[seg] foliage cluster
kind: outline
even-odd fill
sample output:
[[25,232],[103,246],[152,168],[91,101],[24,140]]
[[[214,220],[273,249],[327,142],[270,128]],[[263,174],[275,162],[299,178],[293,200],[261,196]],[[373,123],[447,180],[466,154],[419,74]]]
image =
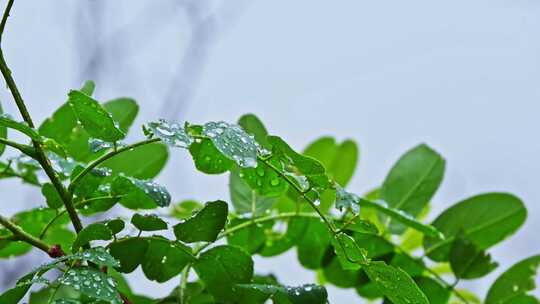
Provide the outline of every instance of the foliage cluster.
[[[22,211],[9,218],[0,215],[0,258],[18,257],[37,247],[53,259],[20,278],[15,286],[0,295],[0,303],[20,303],[30,290],[29,304],[123,303],[144,304],[195,303],[328,303],[326,285],[355,289],[361,298],[399,304],[422,303],[481,303],[477,296],[457,286],[461,281],[482,278],[498,266],[486,251],[517,231],[526,219],[526,208],[520,199],[509,193],[485,193],[464,199],[443,212],[429,225],[424,222],[432,199],[443,179],[446,160],[429,146],[422,144],[411,149],[398,159],[378,188],[360,196],[346,188],[355,171],[359,155],[357,144],[350,140],[339,142],[330,136],[317,139],[300,153],[291,148],[281,137],[270,135],[261,121],[252,114],[242,116],[237,123],[213,122],[198,124],[155,121],[142,126],[146,139],[129,145],[123,142],[140,109],[133,99],[121,98],[101,103],[93,98],[94,84],[90,81],[78,90],[70,90],[66,102],[39,126],[34,125],[0,50],[0,68],[24,121],[19,121],[6,114],[0,114],[0,157],[8,146],[21,154],[0,160],[0,179],[17,178],[29,185],[42,188],[44,207]],[[191,200],[175,203],[166,188],[153,181],[176,150],[188,150],[197,170],[204,174],[229,174],[230,203],[220,200],[203,203]],[[529,292],[534,289],[534,278],[540,257],[536,255],[525,259],[506,270],[492,285],[483,302],[490,304],[517,303],[539,303]],[[300,265],[316,272],[317,284],[285,286],[272,274],[255,274],[252,256],[273,257],[295,248]],[[135,271],[139,266],[148,280],[162,283],[176,278],[179,283],[167,298],[154,299],[139,294],[127,284],[124,275]],[[110,218],[83,225],[82,216],[88,219],[97,214],[104,214],[115,206],[129,210],[130,218]],[[8,140],[8,130],[28,136],[28,144]],[[9,1],[1,26],[2,33],[13,1]]]

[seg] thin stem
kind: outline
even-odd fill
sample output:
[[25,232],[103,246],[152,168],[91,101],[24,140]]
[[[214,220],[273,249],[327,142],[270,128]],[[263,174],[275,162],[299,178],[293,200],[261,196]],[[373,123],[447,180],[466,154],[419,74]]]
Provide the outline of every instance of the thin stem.
[[24,154],[30,156],[28,157],[36,158],[36,155],[33,147],[28,145],[21,144],[14,142],[8,140],[3,138],[0,138],[0,143],[9,146],[18,150]]
[[23,229],[8,219],[0,215],[0,224],[6,228],[6,229],[10,230],[17,239],[17,240],[25,242],[49,254],[50,246],[33,236],[22,230]]
[[187,282],[189,278],[189,271],[190,273],[191,264],[187,264],[182,271],[180,284],[179,287],[177,296],[177,300],[178,304],[181,304],[185,303],[186,297],[185,290],[187,286]]
[[68,188],[68,191],[71,192],[85,175],[105,161],[121,153],[128,151],[137,147],[157,142],[161,140],[158,138],[154,138],[139,142],[129,145],[123,147],[109,152],[109,153],[103,155],[89,164],[85,169],[81,171],[78,175],[73,178]]
[[[39,235],[39,239],[43,239],[43,238],[50,227],[61,217],[66,214],[67,210],[63,209],[61,212],[57,213],[55,217],[50,220],[47,224],[42,230]],[[107,199],[115,199],[123,197],[122,195],[118,196],[106,196],[96,197],[84,200],[74,205],[76,206],[73,207],[78,208],[94,201],[102,200]]]
[[[57,175],[39,142],[33,140],[32,142],[36,152],[36,158],[56,189],[62,199],[66,209],[68,212],[72,223],[77,233],[82,229],[82,224],[72,203],[72,197],[66,190]],[[35,128],[34,123],[27,109],[23,99],[13,78],[5,60],[4,57],[2,48],[0,46],[0,70],[13,97],[21,115],[30,128]],[[9,0],[0,25],[0,42],[11,8],[13,4],[14,0]]]
[[356,219],[360,217],[360,213],[358,213],[345,222],[342,227],[338,230],[338,233],[345,231],[351,224],[353,224]]
[[334,225],[322,212],[315,204],[311,199],[307,197],[304,191],[295,183],[289,179],[289,177],[264,158],[258,157],[263,162],[269,167],[271,168],[279,175],[300,194],[317,213],[319,216],[325,223],[330,231],[335,235],[337,231]]
[[9,0],[7,4],[6,8],[3,15],[2,20],[0,24],[0,42],[1,42],[3,34],[7,20],[10,14],[10,12],[14,2],[14,0]]

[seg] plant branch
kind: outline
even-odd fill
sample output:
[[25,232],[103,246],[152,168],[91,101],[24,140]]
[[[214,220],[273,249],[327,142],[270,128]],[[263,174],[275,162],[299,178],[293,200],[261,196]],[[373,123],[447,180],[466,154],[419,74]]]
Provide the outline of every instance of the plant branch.
[[12,6],[13,6],[14,0],[9,0],[6,7],[3,15],[2,20],[0,24],[0,42],[1,44],[3,34],[8,17],[9,17]]
[[33,236],[22,230],[23,229],[8,219],[0,215],[0,224],[13,233],[17,240],[25,242],[49,254],[50,246]]
[[105,154],[100,157],[92,162],[82,171],[76,176],[72,180],[67,190],[71,193],[81,179],[92,170],[98,166],[105,161],[119,154],[124,152],[129,151],[137,147],[157,142],[162,140],[158,138],[153,138],[151,139],[145,140],[134,144],[128,145]]
[[36,155],[33,147],[28,145],[21,144],[14,142],[8,140],[3,138],[0,138],[0,143],[9,146],[18,150],[24,154],[35,159]]
[[332,233],[333,235],[337,234],[337,230],[333,223],[329,220],[315,204],[310,198],[308,198],[303,190],[286,176],[283,172],[274,166],[274,165],[267,161],[267,159],[259,157],[259,161],[260,160],[272,169],[279,175],[286,180],[288,184],[292,186],[310,205],[318,214],[320,218],[324,221],[328,228]]
[[[78,215],[72,203],[72,196],[68,193],[58,177],[39,142],[33,140],[32,142],[36,152],[36,158],[59,194],[70,217],[72,223],[77,233],[82,229],[82,224]],[[4,58],[3,51],[0,45],[0,70],[13,97],[21,115],[30,128],[35,128],[34,123],[27,109],[23,99],[13,78]],[[1,36],[5,27],[9,13],[13,4],[14,0],[9,0],[8,4],[4,13],[2,21],[0,24],[0,43],[1,41]]]
[[[82,201],[74,205],[75,208],[78,208],[94,201],[102,200],[107,199],[115,199],[120,198],[124,195],[119,195],[121,196],[105,196],[90,198]],[[39,239],[43,239],[43,238],[48,230],[59,218],[67,213],[67,209],[66,211],[65,209],[60,212],[53,218],[47,224],[42,230],[39,235]]]

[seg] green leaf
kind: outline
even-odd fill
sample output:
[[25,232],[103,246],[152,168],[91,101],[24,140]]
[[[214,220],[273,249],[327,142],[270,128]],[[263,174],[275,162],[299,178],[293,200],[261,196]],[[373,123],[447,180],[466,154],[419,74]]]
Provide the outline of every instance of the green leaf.
[[512,234],[524,223],[527,212],[524,205],[520,199],[510,194],[502,193],[488,193],[471,197],[458,203],[446,210],[436,218],[432,225],[445,235],[445,239],[443,240],[426,237],[424,240],[424,248],[428,256],[435,261],[448,261],[451,249],[451,245],[455,238],[459,233],[463,232],[463,237],[471,241],[481,250],[487,249],[503,240]]
[[112,256],[107,252],[105,248],[101,247],[95,247],[86,250],[66,257],[68,259],[84,260],[85,261],[90,262],[101,267],[105,266],[110,267],[116,267],[120,266],[119,262]]
[[334,248],[334,250],[341,265],[344,270],[356,270],[360,269],[362,265],[365,265],[368,261],[367,255],[366,251],[359,246],[352,237],[344,233],[340,233],[335,235],[335,237],[331,239],[331,243]]
[[245,114],[239,119],[238,124],[249,134],[254,136],[255,141],[265,149],[271,149],[266,137],[267,137],[268,133],[264,125],[260,119],[253,114]]
[[[287,251],[297,244],[302,237],[304,237],[307,226],[307,222],[300,220],[297,218],[290,218],[287,223],[287,229],[285,233],[283,233],[280,231],[272,231],[267,233],[265,245],[259,253],[261,256],[268,257],[275,256]],[[274,225],[278,227],[286,222],[280,222],[280,224]]]
[[[77,197],[81,198],[85,198],[91,196],[98,188],[104,181],[107,177],[111,175],[111,170],[107,168],[97,168],[92,170],[87,174],[80,179],[73,190],[73,192]],[[71,180],[72,180],[81,173],[85,168],[81,165],[77,165],[72,171],[70,176]]]
[[236,284],[249,283],[253,275],[253,262],[250,255],[238,248],[231,246],[217,246],[202,253],[198,259],[194,264],[194,268],[198,276],[205,284],[209,292],[223,303],[234,303],[236,299],[237,289]]
[[200,202],[193,200],[185,200],[181,202],[172,206],[171,215],[174,217],[178,219],[185,219],[192,216],[195,212],[203,208],[203,206]]
[[117,219],[112,219],[105,221],[104,222],[106,226],[110,229],[113,234],[117,234],[122,231],[125,227],[125,224],[123,220],[119,218],[115,218]]
[[83,85],[80,90],[83,93],[89,96],[92,96],[95,90],[95,85],[94,81],[90,80],[88,80],[84,82]]
[[[132,150],[123,152],[104,162],[102,166],[112,169],[115,174],[123,173],[128,176],[140,179],[150,179],[156,177],[164,167],[168,159],[169,154],[166,146],[160,143],[151,143]],[[132,164],[138,164],[135,166]]]
[[279,298],[284,297],[287,299],[286,303],[295,304],[325,304],[329,300],[327,299],[328,295],[325,287],[312,284],[308,284],[296,287],[271,285],[255,284],[239,284],[238,286],[244,289],[249,289],[258,291],[268,295],[269,296],[274,299],[274,303],[282,303]]
[[202,139],[202,140],[194,142],[189,146],[189,150],[194,162],[197,169],[202,172],[209,174],[220,174],[225,172],[232,168],[234,162],[223,155],[214,145],[211,140],[207,139]]
[[380,291],[395,304],[408,304],[412,303],[423,304],[423,303],[428,304],[430,303],[426,297],[413,280],[407,273],[400,269],[387,265],[383,262],[370,262],[364,269],[370,280],[376,283]]
[[73,287],[76,290],[92,298],[99,300],[107,301],[113,304],[119,304],[124,303],[116,290],[116,283],[113,278],[98,270],[90,267],[80,267],[68,270],[63,276],[58,279],[59,283]]
[[352,288],[360,284],[360,279],[359,270],[346,270],[342,268],[340,261],[336,258],[332,258],[331,260],[323,269],[324,278],[330,283],[338,287],[343,288]]
[[347,185],[351,179],[357,166],[359,150],[356,143],[351,140],[346,140],[339,144],[336,141],[333,137],[321,137],[307,146],[303,153],[306,156],[312,157],[320,161],[324,166],[329,177],[331,178],[344,188]]
[[388,206],[384,201],[374,201],[374,202],[361,198],[358,203],[362,206],[369,207],[374,209],[405,225],[416,230],[436,239],[442,239],[444,236],[437,228],[436,226],[428,225],[422,223],[418,221],[410,215],[400,210],[398,210]]
[[19,285],[17,284],[30,280],[32,280],[35,275],[35,271],[31,273],[26,275],[19,279],[16,286],[6,291],[0,295],[0,303],[4,303],[15,304],[20,302],[24,297],[32,285],[31,284]]
[[540,255],[535,255],[519,262],[511,267],[498,277],[489,290],[485,302],[486,304],[535,303],[539,302],[531,296],[527,295],[527,292],[535,290],[535,278],[538,268],[540,265]]
[[258,195],[265,197],[274,197],[281,196],[288,188],[288,183],[270,166],[280,169],[281,165],[280,160],[276,157],[271,157],[264,162],[258,159],[258,164],[256,168],[241,168],[239,175],[251,189],[255,190]]
[[314,218],[299,218],[298,220],[305,222],[306,228],[302,238],[300,238],[297,244],[297,254],[301,265],[308,269],[317,269],[321,268],[322,263],[328,248],[330,245],[330,241],[332,237],[324,223],[320,219]]
[[178,240],[188,243],[199,242],[203,241],[208,242],[213,242],[216,240],[219,233],[224,227],[227,219],[228,211],[227,203],[217,200],[219,201],[208,202],[202,210],[192,217],[174,226],[174,233]]
[[279,159],[285,166],[286,171],[292,174],[306,177],[310,187],[320,191],[327,189],[330,185],[328,177],[326,174],[324,166],[315,159],[300,154],[294,151],[287,143],[277,136],[269,136],[268,140],[272,146],[272,154],[277,156]]
[[112,100],[108,101],[103,104],[103,108],[109,112],[114,120],[114,121],[118,122],[118,126],[123,133],[127,134],[130,127],[133,123],[138,113],[139,107],[134,99],[128,98],[117,98]]
[[353,233],[352,237],[359,248],[363,250],[366,254],[369,259],[378,258],[390,254],[394,252],[394,245],[390,242],[382,237],[377,235],[360,233]]
[[454,241],[452,245],[450,257],[450,264],[453,272],[457,278],[466,279],[473,279],[482,277],[494,270],[498,265],[497,263],[492,261],[490,255],[477,248],[475,244],[468,240],[458,236]]
[[130,222],[138,229],[142,231],[149,231],[166,230],[168,227],[167,223],[160,218],[156,215],[151,214],[143,215],[138,214],[134,214]]
[[249,214],[254,217],[262,215],[268,210],[272,208],[272,206],[276,199],[272,197],[267,197],[259,195],[256,190],[253,190],[240,176],[238,170],[232,170],[229,176],[229,186],[231,201],[237,214]]
[[112,240],[112,231],[105,224],[101,223],[94,223],[87,226],[80,231],[72,247],[72,251],[75,252],[81,247],[87,244],[91,241],[96,240]]
[[[30,127],[24,122],[18,122],[14,120],[13,119],[9,114],[0,114],[0,127],[8,128],[16,130],[26,135],[31,139],[37,141],[42,141],[42,137],[40,136],[36,130]],[[5,138],[7,137],[2,137]]]
[[[41,125],[39,128],[39,133],[44,136],[49,138],[53,138],[61,144],[66,145],[69,141],[74,128],[77,126],[77,119],[68,102],[67,102],[55,111],[51,118],[47,118]],[[91,96],[95,88],[94,82],[90,81],[86,81],[80,91],[86,95]]]
[[68,95],[69,97],[68,101],[72,108],[78,120],[83,126],[86,132],[92,137],[111,142],[115,142],[124,138],[125,134],[119,128],[109,112],[106,111],[98,102],[82,92],[73,89]]
[[181,126],[179,124],[166,121],[166,120],[161,119],[156,122],[151,122],[147,124],[144,128],[145,132],[148,136],[160,138],[163,142],[172,147],[188,148],[194,141],[192,137],[188,134],[187,134],[185,129]]
[[160,283],[165,282],[179,274],[186,265],[194,260],[190,248],[178,242],[174,242],[160,237],[147,238],[149,239],[149,245],[142,263],[142,268],[145,275],[149,280],[156,281]]
[[112,182],[112,195],[117,196],[122,195],[120,203],[127,208],[132,209],[152,209],[158,207],[167,207],[170,203],[171,197],[167,190],[163,187],[151,181],[146,181],[124,176],[119,176]]
[[430,304],[447,304],[451,294],[451,291],[447,288],[446,288],[436,281],[430,278],[426,277],[415,277],[414,280],[420,289],[426,296],[428,299]]
[[[266,222],[253,225],[247,228],[241,229],[227,235],[227,240],[228,244],[240,247],[247,251],[248,253],[253,254],[257,252],[264,246],[266,239],[266,230],[272,229],[273,222],[270,221]],[[242,224],[251,222],[251,219],[244,219],[234,218],[229,223],[229,228],[231,228]]]
[[41,191],[45,198],[48,206],[53,209],[57,209],[63,206],[63,202],[62,199],[56,190],[54,186],[50,183],[44,183],[42,187]]
[[[443,178],[445,166],[445,160],[435,151],[426,145],[422,144],[412,149],[402,156],[393,167],[387,176],[380,191],[380,197],[383,201],[387,202],[390,207],[401,210],[415,217],[419,215],[424,207],[429,203],[440,184]],[[400,234],[404,232],[405,228],[401,223],[389,222],[391,231],[396,234]]]
[[257,142],[255,142],[254,138],[244,131],[240,126],[223,122],[207,122],[203,127],[203,135],[209,138],[217,149],[226,157],[236,162],[238,166],[245,168],[248,167],[257,167]]
[[120,262],[120,267],[116,269],[123,273],[130,273],[134,271],[143,261],[149,246],[149,242],[143,238],[138,238],[135,237],[131,238],[127,238],[119,240],[110,244],[110,254],[114,257]]

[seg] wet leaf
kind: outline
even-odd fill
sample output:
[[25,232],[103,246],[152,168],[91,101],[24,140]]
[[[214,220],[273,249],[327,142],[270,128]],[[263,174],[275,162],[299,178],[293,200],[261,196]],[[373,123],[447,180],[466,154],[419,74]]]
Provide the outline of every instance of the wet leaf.
[[194,264],[194,268],[199,277],[205,284],[209,292],[215,297],[224,303],[234,303],[238,292],[237,284],[249,283],[253,275],[253,262],[250,256],[242,250],[236,247],[230,246],[217,246],[202,253],[199,258]]
[[274,303],[282,303],[279,299],[284,297],[289,303],[294,304],[326,304],[328,295],[325,287],[312,284],[308,284],[296,287],[258,284],[239,284],[238,286],[245,289],[252,289],[263,293],[274,299]]
[[216,240],[219,233],[224,227],[227,219],[228,211],[227,203],[220,201],[207,202],[205,207],[191,218],[188,219],[174,226],[174,233],[178,240],[188,243],[199,242],[203,241],[208,242],[212,242]]
[[74,112],[78,120],[91,137],[110,142],[115,142],[123,139],[125,135],[113,119],[110,113],[105,110],[98,102],[82,92],[73,89],[68,95],[69,97],[68,101]]
[[122,196],[120,203],[127,208],[132,209],[152,209],[158,207],[165,207],[169,205],[171,200],[171,197],[167,190],[163,187],[154,182],[142,180],[125,176],[117,176],[113,182],[112,187],[112,194],[116,196]]
[[168,227],[167,223],[160,218],[156,215],[151,214],[143,215],[138,214],[134,214],[130,222],[138,229],[142,231],[149,231],[166,230]]
[[159,237],[146,238],[150,242],[144,258],[141,263],[144,274],[150,280],[156,281],[161,283],[167,281],[179,274],[182,270],[189,262],[193,262],[194,258],[191,254],[191,249],[188,247],[178,242],[175,242]]
[[59,283],[73,287],[76,290],[92,298],[99,300],[108,301],[113,304],[122,304],[123,302],[120,297],[120,296],[116,290],[117,285],[113,278],[102,272],[93,268],[87,267],[81,267],[68,270],[63,276],[58,279]]
[[540,265],[540,255],[536,255],[521,261],[511,267],[498,277],[489,290],[485,302],[487,304],[500,304],[521,303],[526,304],[539,302],[527,292],[535,290],[535,278],[538,268]]
[[185,130],[180,124],[166,121],[166,120],[161,119],[156,122],[149,122],[145,128],[147,135],[155,137],[160,138],[163,142],[172,147],[188,148],[194,141],[192,137],[188,134],[187,134]]
[[429,304],[428,300],[424,294],[408,274],[402,270],[385,264],[384,262],[370,262],[364,269],[370,280],[376,283],[380,291],[395,304],[408,304],[412,303],[423,304]]
[[234,124],[230,124],[225,122],[208,122],[203,127],[203,134],[209,138],[217,149],[226,157],[236,162],[239,167],[257,167],[257,144],[254,139],[239,126]]

